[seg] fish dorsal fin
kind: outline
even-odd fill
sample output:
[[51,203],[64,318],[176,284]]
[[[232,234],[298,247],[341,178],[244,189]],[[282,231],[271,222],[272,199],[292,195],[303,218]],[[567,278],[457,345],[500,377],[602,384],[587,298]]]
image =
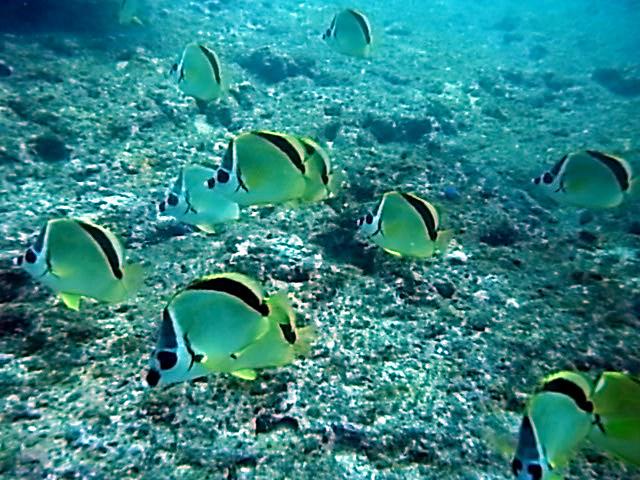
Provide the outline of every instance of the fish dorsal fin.
[[603,163],[608,168],[609,168],[615,177],[622,191],[626,191],[629,189],[631,180],[631,174],[630,169],[623,159],[597,151],[590,150],[586,150],[587,154]]
[[159,333],[159,337],[158,344],[162,349],[175,349],[178,345],[176,337],[176,332],[173,323],[173,319],[170,312],[167,306],[163,311],[163,316],[161,325]]
[[86,221],[76,219],[75,221],[89,236],[97,245],[99,249],[105,257],[115,278],[119,280],[123,278],[122,263],[123,265],[122,249],[117,240],[114,236],[102,228]]
[[544,383],[542,387],[542,391],[559,393],[572,399],[577,406],[582,410],[588,413],[593,413],[593,404],[588,397],[590,393],[589,391],[585,391],[582,386],[567,378],[557,377]]
[[221,79],[220,66],[218,59],[215,53],[210,49],[203,45],[197,45],[201,51],[205,56],[211,67],[213,71],[215,80],[218,85],[221,85],[222,81]]
[[294,166],[303,174],[305,173],[305,169],[303,156],[299,150],[293,142],[296,140],[291,137],[274,132],[266,131],[255,131],[254,134],[259,137],[263,138],[284,153]]
[[188,286],[185,290],[204,290],[222,292],[237,298],[245,304],[263,316],[269,315],[269,307],[263,300],[262,290],[256,282],[242,274],[228,273],[222,274],[211,275],[195,281]]
[[371,28],[368,19],[360,12],[354,9],[347,9],[348,12],[355,18],[359,25],[364,37],[365,41],[367,45],[371,45],[372,41]]
[[424,200],[412,194],[406,193],[401,193],[402,197],[416,210],[423,222],[428,233],[429,237],[432,241],[436,241],[438,234],[437,230],[439,221],[437,212],[433,206]]
[[561,171],[563,166],[568,158],[568,154],[566,155],[565,155],[554,165],[550,171],[554,178],[558,176],[558,175]]

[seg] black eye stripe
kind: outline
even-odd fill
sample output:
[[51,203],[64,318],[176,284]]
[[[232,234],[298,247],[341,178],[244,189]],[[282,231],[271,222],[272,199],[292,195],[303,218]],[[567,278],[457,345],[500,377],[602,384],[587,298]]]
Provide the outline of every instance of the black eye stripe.
[[162,370],[167,370],[172,368],[176,365],[177,361],[177,357],[176,353],[167,351],[160,351],[157,355],[158,361]]
[[222,183],[226,183],[229,181],[230,177],[229,173],[225,170],[220,169],[219,171],[218,169],[217,175],[216,177],[218,182]]
[[550,184],[552,183],[554,179],[552,175],[548,172],[545,172],[542,178],[542,181],[546,184]]
[[34,251],[31,248],[26,251],[24,258],[28,264],[29,263],[32,264],[36,262],[37,261],[37,257]]
[[172,193],[168,195],[167,202],[170,206],[174,206],[178,205],[179,202],[179,198],[174,194]]
[[371,214],[367,214],[365,218],[366,223],[368,224],[372,224],[373,222],[373,216]]

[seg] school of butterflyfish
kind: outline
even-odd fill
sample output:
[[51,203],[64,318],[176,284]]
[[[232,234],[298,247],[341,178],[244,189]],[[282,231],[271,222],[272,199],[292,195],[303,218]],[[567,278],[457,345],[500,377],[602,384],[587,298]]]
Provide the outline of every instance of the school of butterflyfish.
[[[307,354],[316,335],[313,326],[297,327],[296,315],[284,290],[266,295],[260,283],[240,273],[222,272],[199,277],[169,296],[161,312],[157,340],[145,379],[149,386],[166,385],[206,376],[217,371],[248,380],[256,379],[258,370],[286,365]],[[230,140],[217,168],[194,164],[183,166],[158,207],[159,214],[190,225],[207,234],[214,234],[219,224],[239,220],[243,208],[268,205],[299,207],[338,195],[346,175],[336,167],[327,148],[308,136],[265,130],[239,132]],[[546,377],[527,403],[512,464],[513,476],[520,480],[559,479],[568,463],[585,441],[629,463],[640,465],[640,379],[623,373],[605,372],[594,382],[581,373],[563,371]],[[144,276],[140,266],[127,263],[123,245],[109,229],[81,218],[56,218],[47,220],[31,246],[14,262],[38,281],[56,292],[66,307],[77,310],[83,297],[103,302],[118,303],[133,298]],[[452,238],[452,230],[442,230],[437,207],[415,193],[392,189],[382,195],[375,207],[356,220],[353,234],[374,243],[393,256],[424,260],[445,251]],[[592,149],[568,153],[532,181],[533,186],[561,204],[592,209],[613,208],[631,200],[639,186],[629,164],[621,157]],[[208,46],[195,42],[186,45],[179,61],[169,69],[180,92],[203,103],[222,98],[229,84],[217,54]],[[321,38],[334,50],[353,57],[371,58],[376,44],[369,18],[358,10],[346,9],[336,14]],[[119,22],[140,24],[137,0],[122,0]]]

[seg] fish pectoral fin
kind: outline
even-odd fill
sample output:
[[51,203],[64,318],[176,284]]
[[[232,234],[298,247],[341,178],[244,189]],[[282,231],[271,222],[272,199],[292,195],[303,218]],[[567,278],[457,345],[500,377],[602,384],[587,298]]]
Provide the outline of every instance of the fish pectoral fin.
[[65,306],[73,310],[78,311],[80,307],[81,296],[76,294],[64,293],[60,292],[59,295]]
[[256,379],[257,377],[257,373],[255,370],[251,369],[242,369],[231,372],[231,375],[244,380],[252,381]]
[[202,223],[194,225],[198,228],[198,229],[204,233],[209,234],[215,234],[216,232],[213,225],[206,224]]

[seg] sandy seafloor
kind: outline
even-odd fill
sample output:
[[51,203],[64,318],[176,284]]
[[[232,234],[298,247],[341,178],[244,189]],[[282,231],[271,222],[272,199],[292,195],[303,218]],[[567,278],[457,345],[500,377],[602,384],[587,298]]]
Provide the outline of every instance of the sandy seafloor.
[[[344,478],[510,479],[509,459],[489,439],[495,435],[515,436],[527,394],[542,376],[565,367],[596,374],[608,369],[640,373],[640,228],[638,203],[593,213],[558,206],[532,192],[530,180],[568,151],[588,147],[619,153],[637,163],[640,138],[640,70],[637,8],[629,1],[605,9],[602,2],[530,2],[527,9],[480,2],[400,2],[364,7],[384,41],[370,62],[333,53],[319,38],[337,7],[316,2],[186,2],[158,1],[145,27],[118,27],[99,6],[91,16],[78,7],[77,21],[62,32],[37,26],[0,32],[0,62],[12,70],[0,80],[0,474],[8,479],[63,478],[67,479]],[[303,324],[315,324],[320,334],[310,357],[284,368],[264,371],[255,383],[222,375],[212,375],[207,381],[150,390],[142,381],[163,305],[176,288],[205,273],[242,271],[262,281],[269,292],[287,288]],[[334,199],[303,208],[254,208],[212,237],[155,216],[156,206],[181,165],[196,162],[215,166],[231,135],[255,127],[312,135],[329,145],[336,164],[346,171],[350,184]],[[79,313],[65,309],[50,292],[10,265],[48,217],[86,214],[125,239],[130,260],[144,264],[148,278],[136,299],[118,307],[86,301]],[[443,213],[443,226],[455,231],[454,255],[421,262],[396,259],[354,239],[354,221],[387,189],[411,190],[433,201]],[[230,97],[203,113],[170,82],[166,73],[186,43],[200,39],[216,48],[233,81]],[[569,479],[638,479],[640,470],[623,465],[586,445],[566,472]],[[445,187],[458,189],[458,199],[444,198]]]

